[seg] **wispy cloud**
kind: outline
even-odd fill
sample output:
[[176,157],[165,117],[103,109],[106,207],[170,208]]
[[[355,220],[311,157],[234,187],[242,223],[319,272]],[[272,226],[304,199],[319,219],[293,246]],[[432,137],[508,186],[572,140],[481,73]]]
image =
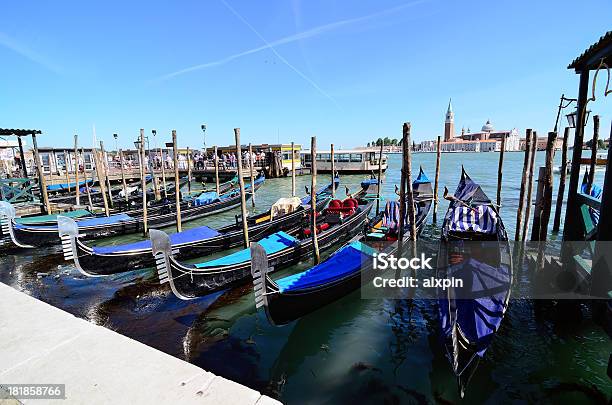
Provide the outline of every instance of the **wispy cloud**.
[[0,33],[0,46],[7,48],[33,62],[57,74],[63,73],[61,68],[35,52],[23,44],[20,43],[6,34],[1,32]]
[[[309,29],[292,35],[269,42],[264,40],[264,45],[237,53],[218,60],[192,66],[159,77],[154,81],[163,81],[191,72],[199,70],[222,65],[245,56],[260,52],[269,49],[273,51],[275,47],[318,36],[325,33],[344,27],[368,21],[406,9],[428,1],[426,0],[417,0],[360,17],[341,20]],[[223,2],[227,7],[253,30],[252,26],[236,13],[224,0]],[[258,34],[257,35],[263,40],[263,38]]]
[[302,78],[306,81],[322,95],[327,98],[331,101],[338,107],[340,107],[336,100],[330,95],[322,89],[319,85],[289,62],[288,60],[278,53],[274,46],[267,41],[253,26],[234,9],[224,0],[220,1],[239,19],[253,31],[264,43],[276,56],[280,60]]

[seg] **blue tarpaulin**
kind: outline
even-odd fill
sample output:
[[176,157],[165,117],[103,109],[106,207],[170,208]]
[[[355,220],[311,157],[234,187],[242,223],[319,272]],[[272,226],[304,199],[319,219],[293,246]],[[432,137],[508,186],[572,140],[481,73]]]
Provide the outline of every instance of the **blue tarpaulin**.
[[[208,239],[220,235],[220,233],[213,229],[206,226],[203,226],[168,235],[172,245],[177,245],[189,242],[194,242]],[[109,254],[137,250],[150,250],[152,245],[150,240],[145,240],[128,244],[109,246],[92,247],[95,254]]]
[[[270,254],[278,252],[297,243],[296,239],[287,233],[280,231],[269,236],[257,242],[264,248],[267,254]],[[251,257],[250,247],[229,255],[203,263],[195,264],[195,268],[205,268],[237,264],[250,261]]]
[[304,289],[326,284],[358,272],[361,270],[362,263],[366,264],[371,261],[374,254],[373,249],[359,242],[353,242],[338,251],[325,261],[303,272],[293,275],[285,277],[275,281],[279,287],[281,292]]

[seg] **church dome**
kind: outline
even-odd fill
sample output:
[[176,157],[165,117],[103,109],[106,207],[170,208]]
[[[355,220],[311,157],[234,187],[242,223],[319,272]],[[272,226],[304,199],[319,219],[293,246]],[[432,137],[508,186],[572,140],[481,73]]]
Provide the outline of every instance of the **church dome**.
[[487,120],[486,124],[484,125],[483,126],[481,129],[483,132],[490,132],[494,131],[494,128],[490,122],[490,120]]

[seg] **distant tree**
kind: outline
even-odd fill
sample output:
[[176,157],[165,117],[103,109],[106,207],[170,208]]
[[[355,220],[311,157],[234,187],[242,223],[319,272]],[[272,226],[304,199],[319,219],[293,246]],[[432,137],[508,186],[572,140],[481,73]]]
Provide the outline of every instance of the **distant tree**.
[[367,146],[368,147],[370,147],[370,143],[368,141]]
[[394,138],[395,139],[391,139],[390,145],[395,146],[397,146],[398,142],[398,140]]
[[607,148],[605,146],[605,141],[602,139],[598,139],[598,149],[603,149]]

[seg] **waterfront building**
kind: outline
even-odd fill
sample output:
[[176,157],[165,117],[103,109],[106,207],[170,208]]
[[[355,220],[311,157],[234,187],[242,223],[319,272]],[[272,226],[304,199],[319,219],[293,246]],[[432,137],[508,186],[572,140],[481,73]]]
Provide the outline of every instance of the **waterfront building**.
[[496,130],[489,119],[488,119],[479,132],[471,132],[469,128],[466,132],[463,127],[460,136],[455,136],[454,131],[454,114],[450,100],[449,102],[445,118],[444,131],[444,140],[441,144],[441,148],[442,152],[488,152],[501,150],[501,142],[504,137],[506,138],[505,151],[516,151],[520,150],[520,142],[518,132],[516,128],[509,130]]
[[[379,167],[379,156],[380,152],[379,148],[360,148],[358,149],[343,149],[334,151],[335,170],[341,174],[365,174],[378,173]],[[318,172],[327,173],[331,172],[331,152],[328,150],[321,150],[316,153],[317,169]],[[312,166],[312,158],[309,150],[305,150],[300,153],[304,167],[309,168]],[[387,155],[383,154],[381,163],[384,172],[387,168]]]

